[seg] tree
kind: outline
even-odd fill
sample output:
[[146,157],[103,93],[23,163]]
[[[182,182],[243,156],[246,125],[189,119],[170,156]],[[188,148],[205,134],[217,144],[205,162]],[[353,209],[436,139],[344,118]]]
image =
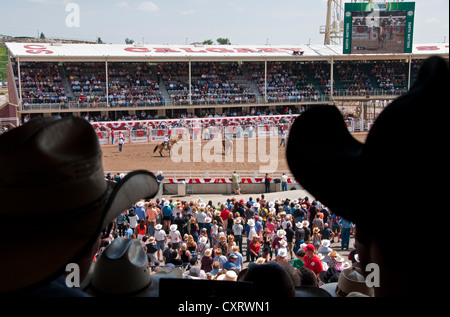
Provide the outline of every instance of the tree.
[[216,40],[219,44],[224,45],[229,45],[231,44],[229,38],[219,38]]
[[43,32],[41,32],[40,35],[40,39],[46,39],[46,38]]
[[97,44],[104,44],[100,37],[98,37],[97,40]]
[[134,43],[134,40],[127,38],[125,39],[125,43],[130,45]]
[[210,39],[208,40],[206,40],[202,42],[202,44],[207,45],[212,45],[213,43],[214,42]]

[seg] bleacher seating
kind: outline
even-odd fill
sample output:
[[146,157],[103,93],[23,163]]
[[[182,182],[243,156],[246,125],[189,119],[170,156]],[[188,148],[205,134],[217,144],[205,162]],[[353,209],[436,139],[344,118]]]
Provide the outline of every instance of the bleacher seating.
[[[112,108],[164,105],[168,102],[173,105],[222,105],[234,105],[260,102],[266,99],[268,103],[286,102],[318,101],[325,96],[329,96],[331,91],[330,64],[323,61],[279,62],[269,61],[267,65],[267,88],[265,81],[265,66],[263,62],[191,62],[191,95],[189,101],[189,63],[166,62],[157,64],[116,62],[108,64],[108,88],[106,81],[106,67],[104,63],[77,63],[73,62],[59,63],[21,63],[21,74],[22,96],[26,107],[45,104],[51,104],[67,106],[69,101],[79,107],[95,107],[109,104]],[[398,94],[406,91],[408,82],[408,63],[401,61],[336,61],[334,65],[334,95],[344,96],[387,94]],[[411,82],[415,79],[416,70],[420,67],[422,61],[413,61]],[[17,72],[17,67],[12,68]]]

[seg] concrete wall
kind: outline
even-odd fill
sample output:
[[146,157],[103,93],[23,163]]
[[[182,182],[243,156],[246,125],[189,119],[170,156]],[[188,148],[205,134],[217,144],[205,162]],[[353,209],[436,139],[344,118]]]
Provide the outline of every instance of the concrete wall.
[[[186,195],[197,194],[216,194],[233,195],[232,188],[232,184],[221,183],[205,184],[178,184],[164,183],[164,195],[179,195],[183,196],[183,186],[186,186]],[[241,189],[241,194],[260,194],[265,192],[265,186],[263,183],[253,184],[249,184],[245,183],[240,185]],[[271,192],[281,192],[281,184],[271,183]],[[299,184],[288,184],[288,190],[297,189],[303,189]]]

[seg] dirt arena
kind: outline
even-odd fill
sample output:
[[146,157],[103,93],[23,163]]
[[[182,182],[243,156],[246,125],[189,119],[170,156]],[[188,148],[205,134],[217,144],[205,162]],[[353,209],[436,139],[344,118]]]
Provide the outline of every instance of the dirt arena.
[[[272,167],[277,166],[273,173],[274,175],[281,174],[282,171],[289,171],[285,155],[286,147],[279,147],[280,139],[275,137],[272,141],[266,138],[265,156],[257,154],[259,146],[253,146],[246,140],[237,147],[235,140],[232,154],[223,155],[221,144],[213,144],[208,141],[201,142],[201,145],[189,145],[189,162],[177,162],[177,155],[168,156],[169,152],[163,151],[164,157],[161,157],[158,151],[152,152],[158,143],[150,143],[124,144],[122,152],[119,152],[118,145],[102,145],[103,157],[103,164],[105,172],[126,172],[138,169],[145,169],[153,172],[160,171],[168,172],[171,171],[230,171],[234,170],[239,171],[259,171],[261,166]],[[367,136],[367,132],[351,134],[358,140],[363,143]],[[178,149],[178,158],[180,158],[180,154],[183,150]],[[197,163],[194,159],[194,151],[196,151]],[[186,145],[187,141],[180,141],[180,143]],[[186,149],[186,147],[184,153],[188,153]],[[238,161],[243,159],[243,163]]]

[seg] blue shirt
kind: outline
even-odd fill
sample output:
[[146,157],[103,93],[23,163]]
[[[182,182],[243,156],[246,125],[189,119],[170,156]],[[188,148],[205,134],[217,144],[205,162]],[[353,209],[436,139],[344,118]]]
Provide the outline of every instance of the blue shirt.
[[341,218],[338,223],[338,224],[342,226],[343,229],[348,229],[352,227],[353,227],[353,223],[352,222],[341,217]]
[[222,269],[229,270],[234,268],[238,268],[237,267],[235,264],[235,263],[232,262],[228,260],[229,261],[224,262],[222,266]]
[[144,208],[140,207],[138,207],[135,211],[136,214],[138,215],[139,221],[143,219],[145,220],[146,218],[145,212]]
[[126,235],[128,238],[131,238],[132,233],[133,235],[133,231],[130,227],[128,230],[127,228]]
[[164,206],[162,210],[163,211],[163,215],[166,216],[171,216],[173,211],[172,210],[169,206]]

